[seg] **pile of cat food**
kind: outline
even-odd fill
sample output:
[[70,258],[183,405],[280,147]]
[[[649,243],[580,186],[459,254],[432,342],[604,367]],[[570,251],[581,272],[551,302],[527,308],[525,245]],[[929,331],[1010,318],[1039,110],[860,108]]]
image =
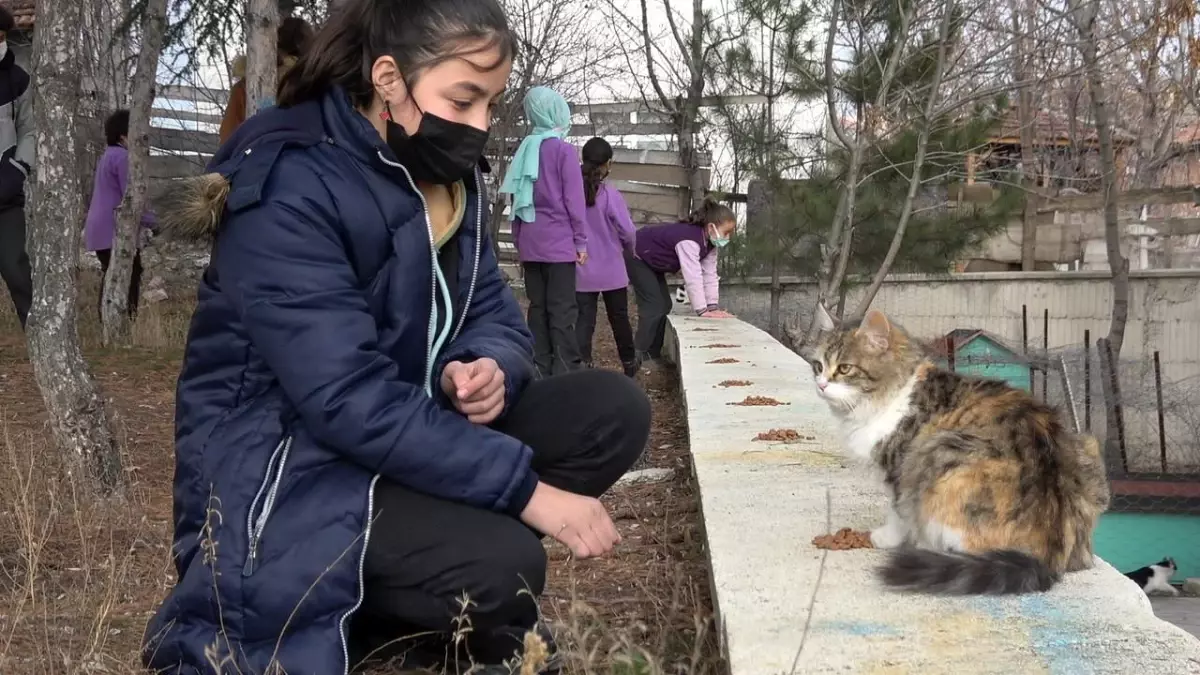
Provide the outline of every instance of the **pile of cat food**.
[[723,357],[725,358],[719,358],[705,363],[708,364],[729,364],[737,363],[741,362],[737,359],[729,357]]
[[747,380],[736,380],[733,379],[729,380],[725,380],[717,384],[717,386],[724,387],[740,387],[751,386],[753,383]]
[[756,441],[797,442],[803,438],[799,433],[793,429],[772,429],[768,431],[759,433],[754,439]]
[[700,348],[735,348],[740,347],[740,345],[734,344],[716,343],[712,343],[714,344],[701,345]]
[[693,332],[715,332],[719,329],[711,328],[704,328],[698,327],[693,329]]
[[745,406],[772,406],[791,405],[787,403],[779,401],[773,398],[764,396],[747,396],[743,401],[727,403],[728,405]]
[[856,531],[845,527],[832,534],[819,535],[813,538],[812,543],[816,548],[831,550],[845,550],[865,548],[873,548],[869,532]]

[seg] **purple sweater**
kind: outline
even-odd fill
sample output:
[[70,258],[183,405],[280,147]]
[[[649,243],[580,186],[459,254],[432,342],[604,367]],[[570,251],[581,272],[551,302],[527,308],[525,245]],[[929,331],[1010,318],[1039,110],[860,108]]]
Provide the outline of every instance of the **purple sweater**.
[[532,188],[536,220],[526,224],[517,219],[512,221],[513,238],[521,262],[575,263],[578,252],[587,251],[587,237],[584,224],[586,208],[581,167],[575,147],[560,139],[548,138],[542,142],[539,151],[539,175]]
[[[93,191],[85,226],[85,244],[88,251],[112,249],[116,226],[116,216],[115,211],[120,205],[124,197],[128,180],[128,150],[122,146],[109,146],[99,160],[94,178]],[[153,229],[156,225],[154,214],[147,208],[142,217],[142,228]],[[140,248],[141,236],[138,240]]]
[[653,270],[662,274],[681,273],[690,303],[697,313],[719,307],[719,277],[717,271],[718,252],[705,235],[704,228],[688,223],[672,223],[644,227],[636,232],[636,255]]
[[594,205],[586,208],[585,229],[588,245],[588,261],[576,267],[576,291],[581,292],[600,292],[626,288],[629,282],[624,256],[625,251],[633,252],[636,230],[620,191],[605,184],[600,184]]

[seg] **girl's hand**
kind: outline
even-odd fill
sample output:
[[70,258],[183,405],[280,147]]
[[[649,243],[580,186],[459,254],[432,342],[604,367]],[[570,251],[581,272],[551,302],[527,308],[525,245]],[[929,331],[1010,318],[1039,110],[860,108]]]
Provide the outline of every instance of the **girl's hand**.
[[576,558],[582,559],[600,556],[607,553],[620,542],[621,538],[604,506],[599,500],[558,489],[540,481],[520,517],[524,523],[544,534],[552,537],[568,547]]
[[577,264],[586,264],[588,260],[588,255],[586,251],[578,251],[577,254]]
[[466,415],[469,422],[486,425],[495,420],[503,409],[505,394],[504,373],[493,359],[483,358],[469,363],[454,361],[445,366],[441,380],[442,389],[452,401],[459,412]]

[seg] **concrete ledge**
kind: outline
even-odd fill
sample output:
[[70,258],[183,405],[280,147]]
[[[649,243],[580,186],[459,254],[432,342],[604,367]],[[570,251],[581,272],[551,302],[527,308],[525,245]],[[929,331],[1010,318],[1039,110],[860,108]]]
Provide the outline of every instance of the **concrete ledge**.
[[[844,526],[866,531],[882,523],[885,496],[868,471],[844,456],[825,404],[816,396],[809,365],[763,332],[739,320],[710,320],[676,314],[670,317],[668,353],[679,366],[687,409],[691,449],[701,498],[719,626],[732,675],[776,675],[792,673],[875,673],[925,675],[1127,674],[1192,675],[1200,672],[1200,640],[1154,616],[1148,598],[1130,581],[1099,558],[1094,569],[1072,575],[1049,593],[1007,598],[942,598],[894,593],[881,587],[873,574],[883,555],[878,550],[824,551],[812,547],[812,537]],[[775,428],[794,428],[803,438],[794,444],[752,441],[757,434]],[[775,407],[727,405],[751,395],[769,396],[789,404]],[[750,386],[719,386],[726,380],[749,380]],[[735,364],[711,364],[718,358],[738,358]]]

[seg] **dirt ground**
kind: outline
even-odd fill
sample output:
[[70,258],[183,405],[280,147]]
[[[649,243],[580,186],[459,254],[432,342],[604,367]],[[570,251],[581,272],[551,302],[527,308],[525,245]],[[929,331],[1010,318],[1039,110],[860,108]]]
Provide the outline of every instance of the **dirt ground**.
[[[44,409],[7,296],[0,287],[0,674],[139,673],[137,651],[146,621],[173,581],[170,554],[174,389],[190,307],[177,299],[143,310],[132,347],[113,350],[98,349],[94,310],[95,279],[85,281],[80,328],[87,358],[116,416],[132,487],[124,499],[107,501],[91,496],[77,470],[51,443]],[[599,560],[573,561],[557,543],[547,544],[552,567],[542,605],[568,657],[568,671],[579,673],[714,673],[724,671],[717,654],[697,493],[691,470],[681,394],[671,372],[642,375],[654,412],[654,429],[642,466],[674,469],[674,476],[665,482],[616,488],[604,499],[625,540],[616,554]],[[619,369],[608,326],[602,322],[597,329],[597,362],[601,367]],[[191,291],[175,289],[171,295],[191,300]]]

